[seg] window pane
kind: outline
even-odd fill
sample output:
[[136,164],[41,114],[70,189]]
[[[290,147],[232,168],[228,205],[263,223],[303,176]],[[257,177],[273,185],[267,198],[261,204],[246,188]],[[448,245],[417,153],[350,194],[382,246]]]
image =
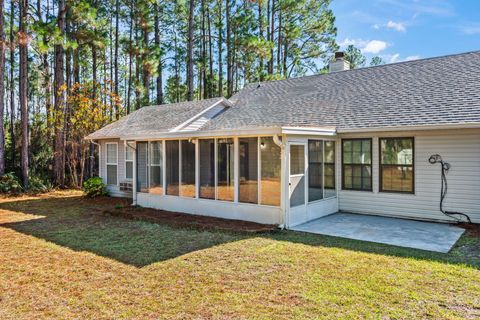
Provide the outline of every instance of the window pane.
[[343,170],[343,182],[344,188],[348,189],[352,189],[353,187],[353,166],[351,165],[344,165]]
[[413,167],[407,166],[384,166],[382,169],[382,190],[394,191],[403,192],[413,192]]
[[133,179],[133,162],[131,161],[126,161],[125,164],[125,171],[126,169],[125,175],[126,179]]
[[148,157],[147,142],[137,142],[136,146],[137,150],[137,188],[138,192],[148,192],[148,184],[147,155]]
[[305,159],[304,150],[305,150],[303,145],[291,145],[290,148],[290,174],[293,175],[300,174],[304,174],[305,170]]
[[117,162],[117,145],[115,144],[106,144],[107,151],[106,158],[106,163],[111,164],[116,164]]
[[150,163],[153,165],[161,165],[161,160],[162,162],[161,155],[161,150],[162,146],[161,142],[157,141],[155,142],[150,142]]
[[200,144],[200,198],[211,199],[215,199],[215,174],[214,151],[214,139],[200,139]]
[[414,142],[413,138],[385,138],[380,140],[381,156],[380,154],[381,168],[381,191],[409,192],[410,194],[414,189],[413,156],[413,148]]
[[[345,189],[364,190],[371,190],[371,139],[344,139],[342,142],[343,155],[342,153],[343,169],[342,176],[343,182],[343,186]],[[334,166],[332,180],[334,186]]]
[[179,187],[178,189],[179,183],[179,141],[166,141],[166,195],[179,195]]
[[258,203],[258,138],[240,138],[239,141],[239,180],[239,201],[247,203]]
[[324,151],[325,157],[325,163],[328,163],[333,164],[335,161],[335,142],[333,141],[325,141],[324,143],[325,149],[325,153]]
[[218,139],[217,142],[218,153],[217,156],[217,188],[218,188],[217,195],[217,200],[233,201],[234,197],[234,146],[233,139],[229,138],[227,139]]
[[273,142],[273,137],[263,137],[260,139],[261,145],[261,196],[260,203],[265,205],[280,206],[281,190],[281,148]]
[[107,184],[110,185],[116,185],[117,183],[117,165],[107,165]]
[[162,167],[163,166],[162,161],[162,142],[157,141],[155,142],[150,142],[150,182],[149,193],[163,195]]
[[195,197],[195,144],[186,140],[181,140],[182,146],[181,151],[182,155],[181,159],[182,173],[181,178],[182,176],[180,195],[187,197]]
[[126,161],[133,161],[134,151],[127,143],[126,149],[125,158]]
[[309,162],[308,171],[308,185],[309,183],[308,196],[309,202],[319,200],[323,198],[323,190],[322,186],[323,182],[323,141],[319,140],[318,141],[312,140],[308,140],[308,158]]
[[381,139],[381,158],[382,164],[390,164],[409,165],[413,164],[413,138],[405,138],[403,139]]

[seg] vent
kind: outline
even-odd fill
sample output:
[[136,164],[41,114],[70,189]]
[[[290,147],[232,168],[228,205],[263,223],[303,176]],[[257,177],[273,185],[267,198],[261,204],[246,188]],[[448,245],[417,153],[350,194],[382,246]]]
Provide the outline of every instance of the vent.
[[230,104],[227,100],[222,100],[208,108],[182,124],[175,128],[169,131],[172,132],[185,132],[196,131],[203,127],[207,123],[214,118],[222,113],[227,109]]
[[217,105],[203,114],[198,118],[179,130],[177,131],[181,132],[190,131],[194,131],[198,130],[202,127],[209,121],[220,114],[221,113],[226,109],[223,105]]

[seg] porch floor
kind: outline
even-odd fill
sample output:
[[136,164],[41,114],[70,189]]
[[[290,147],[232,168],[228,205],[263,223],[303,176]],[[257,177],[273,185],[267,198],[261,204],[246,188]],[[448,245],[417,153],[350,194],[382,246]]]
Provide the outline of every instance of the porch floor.
[[291,230],[339,237],[373,242],[437,252],[447,253],[461,236],[465,230],[461,228],[449,224],[429,222],[424,222],[412,220],[395,218],[346,213],[338,213],[324,217],[293,227]]

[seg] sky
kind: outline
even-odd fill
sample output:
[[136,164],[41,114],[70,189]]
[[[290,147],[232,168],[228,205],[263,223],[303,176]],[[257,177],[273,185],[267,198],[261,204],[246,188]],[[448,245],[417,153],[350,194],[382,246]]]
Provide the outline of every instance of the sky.
[[446,55],[471,51],[480,50],[480,0],[332,0],[331,7],[336,17],[336,25],[338,30],[337,41],[343,50],[350,43],[359,48],[367,58],[367,64],[373,56],[379,56],[389,63]]

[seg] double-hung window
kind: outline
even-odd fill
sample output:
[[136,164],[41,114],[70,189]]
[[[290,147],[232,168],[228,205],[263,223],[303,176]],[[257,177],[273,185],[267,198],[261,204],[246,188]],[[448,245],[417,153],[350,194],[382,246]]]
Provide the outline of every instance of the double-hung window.
[[117,143],[106,143],[106,171],[107,185],[117,185],[118,181],[117,181],[118,159],[118,154],[117,150],[118,146]]
[[414,138],[379,138],[380,148],[380,191],[387,192],[393,192],[414,193]]
[[342,142],[342,188],[345,190],[351,190],[372,191],[372,139],[344,139]]

